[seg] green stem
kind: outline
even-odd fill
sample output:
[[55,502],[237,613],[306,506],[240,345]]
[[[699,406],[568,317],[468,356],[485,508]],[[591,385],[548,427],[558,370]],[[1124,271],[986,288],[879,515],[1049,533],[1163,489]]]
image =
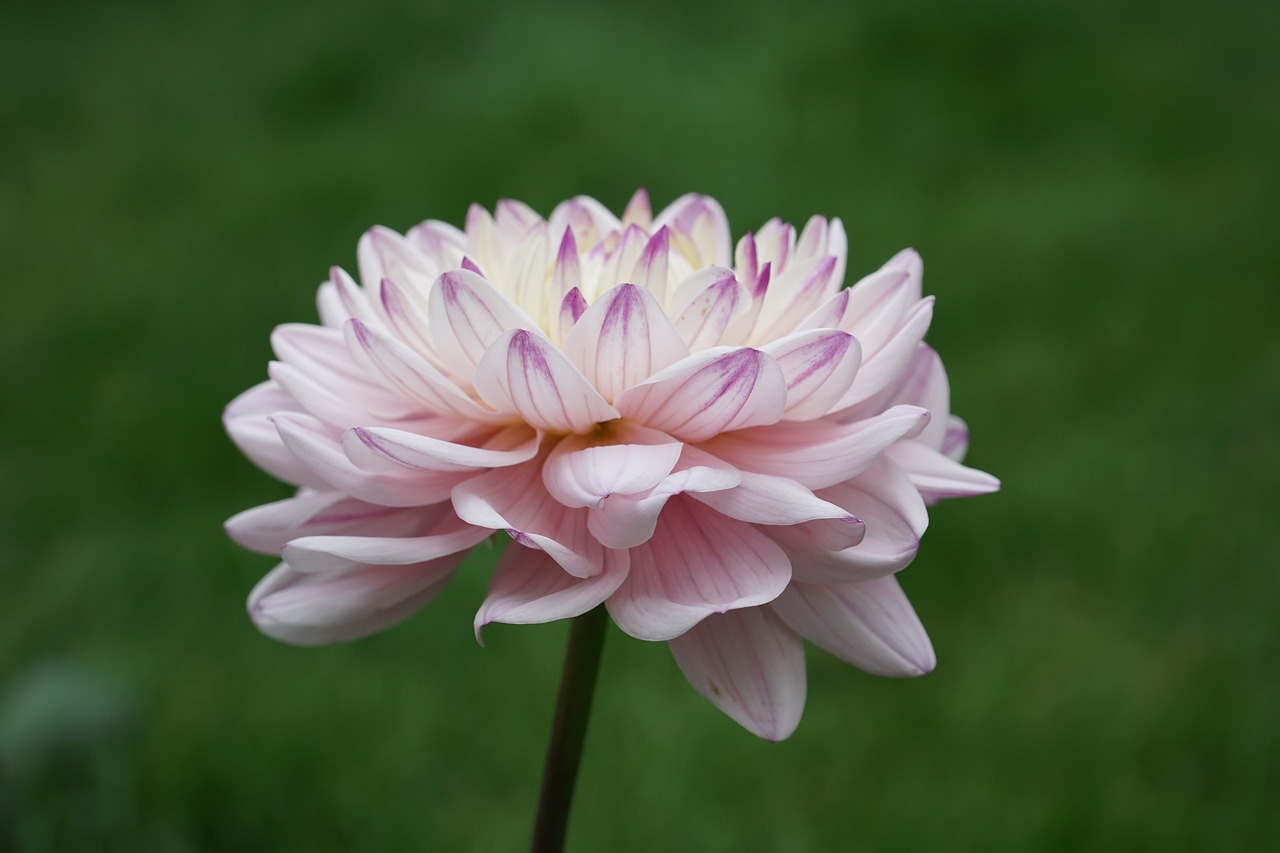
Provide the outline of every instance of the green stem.
[[530,849],[532,853],[559,853],[563,850],[569,813],[578,769],[583,747],[608,617],[604,606],[598,606],[593,610],[575,618],[572,622],[563,666],[560,689],[544,768],[540,798]]

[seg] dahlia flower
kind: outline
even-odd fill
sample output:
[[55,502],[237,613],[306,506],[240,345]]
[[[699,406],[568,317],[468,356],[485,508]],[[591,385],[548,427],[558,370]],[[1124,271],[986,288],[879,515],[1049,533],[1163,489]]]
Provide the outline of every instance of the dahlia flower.
[[620,630],[640,640],[665,641],[694,689],[754,734],[777,741],[798,724],[806,694],[803,639],[873,674],[913,677],[934,667],[933,647],[894,575],[912,561],[936,499],[994,491],[998,481],[962,464],[968,430],[949,410],[948,380],[936,352],[921,342],[932,316],[933,298],[921,296],[921,258],[909,248],[845,289],[846,235],[840,220],[815,216],[799,231],[775,218],[733,244],[723,209],[709,196],[685,195],[655,216],[642,189],[618,218],[593,198],[574,197],[543,218],[518,201],[469,209],[464,230],[431,219],[402,234],[376,226],[358,244],[359,283],[337,266],[317,293],[321,325],[287,324],[274,330],[268,380],[237,397],[226,409],[225,425],[238,447],[263,470],[300,488],[295,497],[239,513],[226,524],[235,542],[283,560],[250,593],[248,611],[263,633],[292,644],[353,640],[393,625],[438,596],[469,549],[501,530],[510,535],[473,623],[537,623],[577,616],[603,604]]

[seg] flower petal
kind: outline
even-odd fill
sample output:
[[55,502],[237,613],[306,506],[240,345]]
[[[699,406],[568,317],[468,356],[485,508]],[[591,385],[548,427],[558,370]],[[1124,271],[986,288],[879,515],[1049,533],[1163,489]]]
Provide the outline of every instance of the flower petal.
[[301,573],[283,563],[262,579],[249,595],[248,605],[249,616],[263,633],[278,640],[298,645],[316,645],[353,640],[390,627],[423,607],[441,592],[464,555],[456,554],[429,563],[404,566],[370,566],[340,575]]
[[842,398],[854,381],[861,361],[861,349],[857,339],[845,332],[834,329],[816,329],[796,333],[765,346],[761,349],[774,358],[782,369],[787,383],[787,400],[785,417],[794,420],[808,420],[827,414]]
[[362,283],[367,290],[385,278],[392,279],[409,288],[428,286],[434,271],[418,249],[401,235],[390,229],[382,226],[376,226],[361,236],[357,246],[357,259]]
[[732,321],[747,310],[751,302],[750,294],[729,269],[708,267],[689,277],[677,291],[674,304],[681,305],[673,325],[693,352],[716,346]]
[[698,493],[694,497],[728,517],[753,523],[773,525],[793,525],[820,519],[844,519],[850,516],[845,509],[819,497],[806,487],[789,478],[765,475],[738,470],[709,453],[695,448],[687,448],[685,459],[715,468],[727,468],[741,478],[732,488]]
[[653,227],[657,229],[666,226],[682,235],[687,235],[696,251],[695,268],[713,264],[727,266],[732,262],[732,245],[727,218],[722,208],[716,200],[708,196],[690,193],[678,198],[654,218]]
[[588,305],[578,288],[574,287],[566,293],[561,302],[559,313],[559,326],[560,340],[563,341],[567,339],[572,329],[587,309]]
[[864,472],[854,479],[820,491],[819,496],[842,507],[862,521],[865,533],[860,541],[843,543],[806,529],[807,525],[794,528],[781,527],[769,530],[772,536],[791,557],[795,577],[806,582],[854,582],[887,575],[906,567],[914,558],[928,523],[927,510],[924,501],[904,471],[885,456],[878,459]]
[[705,449],[741,469],[791,478],[812,489],[820,489],[850,479],[865,470],[877,456],[899,439],[917,434],[928,420],[929,412],[914,406],[896,406],[879,415],[847,425],[836,425],[826,422],[783,422],[770,427],[720,435],[706,445]]
[[522,545],[544,550],[569,573],[577,577],[591,577],[604,569],[605,547],[588,531],[586,510],[566,507],[554,500],[541,483],[541,471],[546,456],[539,456],[530,462],[474,476],[454,489],[452,499],[456,513],[468,523],[490,529],[505,530]]
[[665,305],[669,275],[669,230],[664,227],[657,230],[649,240],[636,263],[632,274],[633,280],[653,296],[658,305]]
[[301,462],[284,444],[271,418],[279,412],[302,412],[300,405],[274,381],[267,381],[248,389],[229,403],[223,414],[224,427],[233,442],[249,460],[267,473],[287,483],[323,490],[328,488],[327,482]]
[[697,692],[753,734],[771,741],[784,740],[793,733],[801,717],[806,697],[806,676],[803,645],[799,637],[766,607],[755,607],[710,616],[684,634],[670,641],[669,646],[684,675]]
[[482,277],[466,270],[454,270],[443,274],[432,285],[429,295],[429,320],[436,347],[446,368],[467,379],[492,344],[510,329],[538,329],[535,322],[523,311]]
[[721,463],[711,467],[694,462],[695,456],[690,455],[694,449],[686,445],[682,457],[675,470],[649,492],[637,494],[614,494],[608,497],[597,507],[592,507],[589,512],[589,529],[598,541],[610,548],[627,549],[643,544],[653,535],[660,513],[672,496],[686,492],[696,493],[711,492],[732,488],[741,481],[741,473]]
[[430,362],[399,341],[379,333],[359,320],[351,320],[344,329],[348,349],[356,360],[363,364],[375,375],[381,376],[388,386],[438,414],[455,416],[474,421],[491,421],[495,419],[494,413],[480,406]]
[[410,469],[441,472],[460,472],[509,466],[532,459],[538,453],[539,441],[536,432],[527,426],[519,425],[502,430],[479,446],[456,443],[398,429],[374,427],[353,429],[343,435],[343,447],[349,459],[358,466],[367,470],[379,470],[385,462]]
[[507,546],[491,578],[487,595],[474,620],[477,639],[481,639],[480,630],[489,623],[534,624],[578,616],[599,605],[611,595],[626,578],[630,558],[626,551],[606,550],[601,572],[589,578],[578,578],[568,573],[544,552],[522,546],[514,542]]
[[652,295],[640,285],[624,283],[607,292],[593,303],[575,324],[565,340],[565,352],[606,400],[613,401],[625,390],[688,355],[688,348]]
[[836,405],[840,408],[851,407],[873,396],[889,386],[900,377],[910,362],[928,329],[932,319],[933,297],[928,297],[922,300],[907,313],[899,327],[888,341],[874,353],[866,356],[864,349],[864,360],[848,392]]
[[931,502],[942,499],[992,493],[1000,489],[1000,481],[990,474],[964,465],[918,441],[910,441],[891,449],[889,456],[906,471],[927,502]]
[[283,549],[282,557],[291,567],[300,572],[334,573],[350,571],[364,565],[396,566],[423,563],[468,550],[493,534],[490,529],[477,527],[463,523],[450,512],[444,523],[436,525],[431,535],[408,537],[385,537],[358,535],[334,536],[305,536],[290,541]]
[[345,492],[366,502],[390,506],[424,506],[445,500],[455,485],[467,477],[469,473],[443,473],[405,470],[401,472],[384,471],[372,472],[363,470],[352,464],[341,449],[341,433],[309,416],[286,413],[274,416],[273,421],[285,447],[330,488]]
[[777,597],[790,579],[790,564],[782,550],[768,538],[745,523],[730,519],[695,501],[677,496],[678,511],[667,512],[649,541],[631,550],[631,568],[627,580],[606,603],[614,620],[623,631],[642,640],[669,640],[682,634],[710,614],[763,604]]
[[495,341],[476,368],[474,381],[478,395],[497,410],[520,415],[530,426],[539,429],[558,431],[587,432],[597,424],[618,417],[618,411],[608,404],[575,366],[552,344],[534,332],[519,329],[506,332]]
[[744,347],[709,349],[686,358],[625,391],[618,400],[618,408],[625,416],[689,442],[702,441],[727,431],[778,422],[787,402],[785,376],[774,360],[758,350]]
[[795,331],[800,322],[823,304],[838,288],[835,276],[837,260],[829,255],[815,258],[798,259],[781,276],[775,272],[764,297],[764,302],[754,336],[757,341],[769,341]]
[[[223,527],[231,539],[247,549],[277,556],[288,541],[307,535],[361,534],[375,536],[409,536],[421,526],[424,514],[420,508],[396,508],[369,504],[336,492],[303,493],[295,497],[242,511],[226,521]],[[428,513],[428,520],[436,520]]]
[[665,434],[632,425],[614,437],[619,443],[593,445],[591,437],[571,435],[560,441],[547,459],[542,471],[543,481],[550,493],[562,504],[572,507],[597,507],[613,494],[632,494],[649,491],[662,482],[672,471],[680,457],[683,445]]
[[859,583],[822,585],[793,583],[771,606],[791,628],[807,639],[845,661],[873,674],[894,677],[913,677],[931,672],[937,662],[926,631],[894,576]]

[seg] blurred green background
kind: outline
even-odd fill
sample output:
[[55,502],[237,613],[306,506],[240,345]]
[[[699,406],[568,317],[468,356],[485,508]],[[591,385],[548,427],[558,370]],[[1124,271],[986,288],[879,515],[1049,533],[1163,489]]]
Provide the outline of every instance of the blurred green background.
[[1280,395],[1280,165],[1280,6],[1269,2],[914,0],[796,4],[406,2],[376,6],[324,1],[272,3],[8,3],[0,13],[0,260],[5,268],[0,463],[0,850],[267,851],[518,850],[526,843],[566,626],[492,627],[481,650],[470,633],[492,555],[481,552],[439,602],[395,630],[348,646],[295,650],[260,637],[243,615],[243,598],[272,561],[237,549],[221,533],[224,517],[288,493],[237,454],[218,423],[223,404],[264,377],[273,325],[314,319],[314,288],[334,262],[353,269],[356,238],[375,222],[403,230],[428,216],[461,223],[468,203],[517,197],[542,211],[581,191],[620,209],[636,186],[647,186],[658,206],[691,189],[718,197],[737,235],[776,214],[797,222],[816,212],[843,217],[851,237],[850,274],[869,272],[906,244],[922,251],[938,309],[930,340],[947,360],[955,408],[972,426],[971,463],[1003,478],[1002,494],[938,506],[921,555],[902,578],[938,648],[938,671],[913,683],[874,679],[811,650],[809,706],[797,734],[781,745],[758,742],[693,694],[665,649],[610,632],[570,839],[574,851],[1261,850],[1280,837],[1277,533]]

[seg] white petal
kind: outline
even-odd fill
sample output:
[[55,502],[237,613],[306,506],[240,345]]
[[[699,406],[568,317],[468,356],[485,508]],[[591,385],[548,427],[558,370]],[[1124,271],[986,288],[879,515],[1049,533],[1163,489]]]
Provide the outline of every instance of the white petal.
[[533,332],[520,329],[505,333],[495,341],[476,368],[474,381],[478,395],[498,411],[517,414],[531,426],[541,430],[587,432],[597,424],[618,417],[618,411],[608,404],[575,366],[552,344]]
[[795,577],[806,582],[851,582],[884,576],[906,567],[914,558],[928,523],[926,504],[905,472],[883,455],[855,479],[821,490],[819,496],[842,507],[862,521],[865,533],[859,542],[842,543],[818,536],[802,528],[778,528],[770,533],[791,557]]
[[285,446],[272,420],[273,415],[283,412],[301,413],[301,406],[272,380],[252,387],[235,398],[226,408],[223,415],[224,427],[232,440],[247,458],[264,471],[285,482],[323,490],[327,488],[327,483],[303,463]]
[[865,470],[877,456],[899,439],[917,434],[928,420],[928,411],[910,406],[897,406],[874,417],[846,425],[836,425],[826,422],[783,422],[767,428],[749,430],[717,436],[705,449],[741,469],[791,478],[812,489],[818,489],[848,480]]
[[807,420],[827,414],[846,393],[856,377],[861,362],[861,349],[856,339],[847,333],[834,329],[815,329],[796,333],[765,346],[761,349],[774,358],[782,369],[787,383],[786,418],[794,420]]
[[704,440],[723,432],[778,422],[786,404],[786,378],[774,360],[758,350],[745,348],[713,348],[690,356],[624,392],[618,400],[618,409],[627,417],[686,441],[694,442]]
[[942,499],[992,493],[1000,489],[1000,480],[985,472],[965,466],[917,441],[910,441],[892,449],[889,456],[906,471],[925,499],[930,502]]
[[665,305],[669,274],[669,230],[663,226],[649,240],[635,265],[631,278],[653,296],[658,305]]
[[469,378],[485,353],[496,340],[510,329],[536,329],[537,325],[528,315],[479,275],[465,270],[454,270],[441,275],[432,286],[429,295],[429,320],[436,346],[447,368],[460,377]]
[[464,555],[456,554],[430,563],[406,566],[368,566],[360,570],[338,575],[300,573],[283,563],[267,575],[251,592],[248,603],[250,617],[262,632],[278,640],[299,645],[316,645],[353,640],[387,628],[422,608],[442,591]]
[[932,320],[933,298],[928,296],[910,310],[892,336],[880,349],[869,355],[864,355],[863,363],[848,392],[837,404],[840,408],[851,407],[889,387],[898,380],[911,361]]
[[747,311],[751,302],[750,294],[730,270],[709,266],[685,280],[677,292],[674,304],[681,305],[674,322],[675,327],[693,352],[716,346],[733,320]]
[[648,378],[653,374],[687,356],[688,348],[651,294],[637,284],[620,284],[596,300],[579,319],[565,340],[565,352],[606,400],[613,401],[626,389]]
[[388,385],[407,397],[420,403],[431,411],[445,415],[453,415],[473,421],[491,421],[496,419],[494,413],[480,406],[430,362],[399,341],[379,333],[359,320],[351,320],[345,328],[347,347],[353,356]]
[[632,426],[613,438],[620,443],[595,444],[589,436],[568,436],[559,442],[548,458],[542,470],[543,481],[550,493],[564,505],[575,507],[597,507],[610,495],[646,492],[657,486],[669,475],[681,456],[682,444],[664,434]]
[[793,583],[771,606],[793,630],[838,657],[870,673],[894,677],[912,677],[930,673],[936,664],[933,648],[923,626],[894,576],[851,584],[816,585]]
[[627,579],[607,603],[613,619],[624,632],[643,640],[668,640],[678,636],[710,614],[759,605],[775,599],[791,578],[790,565],[782,549],[749,525],[727,518],[689,498],[677,497],[678,509],[665,514],[653,536],[645,543],[631,550],[631,568]]
[[740,481],[734,488],[697,494],[696,498],[719,512],[732,518],[753,523],[773,525],[793,525],[820,519],[847,519],[851,516],[845,509],[819,497],[806,487],[789,478],[739,471]]
[[452,499],[456,513],[468,523],[491,529],[506,530],[518,543],[545,551],[571,574],[577,577],[591,577],[604,569],[605,548],[587,529],[587,510],[566,507],[554,500],[541,483],[541,469],[546,457],[541,456],[526,463],[477,475],[458,486],[453,492]]
[[[226,521],[223,527],[231,539],[244,547],[257,552],[278,555],[288,541],[305,535],[330,535],[354,533],[375,536],[410,536],[422,523],[424,512],[418,508],[396,508],[369,504],[336,492],[305,494],[242,511]],[[429,520],[438,520],[428,513]]]
[[698,255],[695,268],[713,264],[727,266],[732,262],[732,246],[727,219],[722,208],[716,200],[708,196],[695,194],[686,194],[675,201],[654,218],[653,225],[655,229],[667,226],[679,234],[689,237]]
[[349,571],[364,565],[398,566],[422,563],[469,550],[492,534],[491,530],[462,523],[451,513],[443,524],[437,525],[431,535],[410,537],[383,537],[359,535],[333,536],[306,536],[292,540],[284,547],[282,556],[289,565],[300,572],[332,573]]
[[343,447],[349,459],[358,466],[367,470],[384,469],[377,462],[387,462],[410,469],[443,472],[459,472],[505,467],[529,460],[537,454],[539,443],[537,434],[527,426],[515,426],[501,431],[478,446],[462,444],[392,428],[356,428],[343,435]]
[[721,464],[711,467],[694,463],[694,449],[686,445],[676,469],[650,491],[633,495],[615,494],[606,498],[600,506],[591,508],[589,512],[589,529],[594,537],[607,547],[622,549],[631,548],[644,543],[653,535],[660,513],[672,496],[686,492],[695,493],[714,492],[732,488],[741,481],[741,472]]
[[606,551],[603,570],[590,578],[578,578],[571,575],[545,553],[513,542],[507,546],[492,575],[486,597],[475,618],[474,625],[478,640],[482,628],[489,623],[534,624],[578,616],[599,605],[612,594],[626,578],[630,555],[625,551]]
[[710,616],[684,634],[668,642],[672,653],[685,676],[698,693],[753,734],[771,741],[784,740],[792,734],[801,718],[806,696],[806,677],[803,645],[799,637],[766,607],[756,607]]
[[352,464],[341,449],[341,433],[309,416],[285,413],[276,415],[273,420],[281,440],[291,453],[297,458],[330,488],[345,492],[366,502],[390,506],[421,506],[437,503],[447,498],[455,485],[467,477],[467,473],[441,473],[405,470],[401,473],[364,471]]

